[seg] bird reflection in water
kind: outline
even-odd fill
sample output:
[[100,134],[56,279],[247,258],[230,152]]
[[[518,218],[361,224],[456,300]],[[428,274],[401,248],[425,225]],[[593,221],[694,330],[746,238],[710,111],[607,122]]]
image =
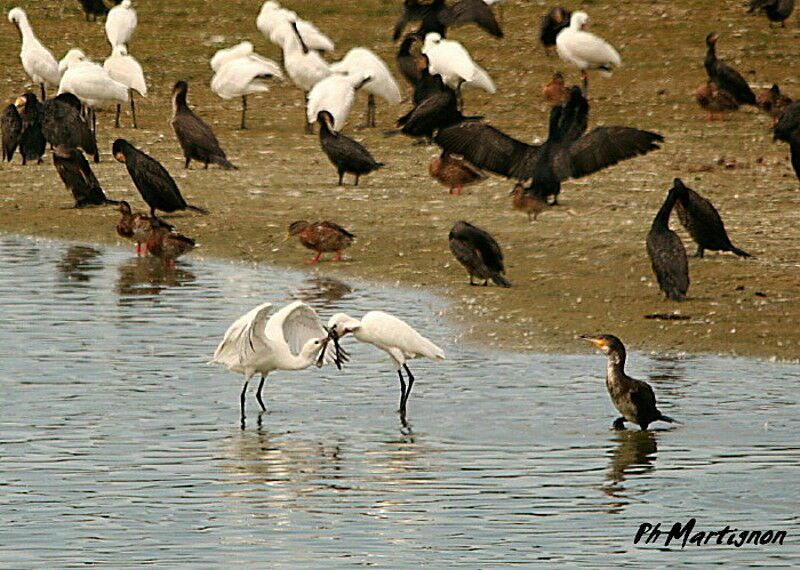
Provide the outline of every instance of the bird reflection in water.
[[302,285],[294,291],[294,297],[319,307],[325,307],[332,305],[336,302],[349,296],[355,290],[347,284],[337,279],[326,277],[313,276],[305,280]]
[[613,500],[606,512],[612,513],[620,513],[630,501],[624,494],[625,488],[622,484],[627,478],[643,475],[653,470],[657,452],[656,433],[651,430],[626,430],[624,431],[615,431],[612,440],[617,445],[606,453],[611,457],[605,484],[601,488]]
[[57,263],[57,267],[64,279],[68,281],[86,282],[90,280],[92,276],[92,272],[96,272],[103,267],[94,259],[101,255],[100,251],[91,247],[79,245],[74,245],[67,248],[63,255],[62,259]]
[[128,259],[118,267],[119,276],[117,281],[116,290],[119,295],[158,295],[163,289],[182,286],[196,280],[196,276],[191,272],[180,267],[167,266],[160,259],[153,257],[138,257]]

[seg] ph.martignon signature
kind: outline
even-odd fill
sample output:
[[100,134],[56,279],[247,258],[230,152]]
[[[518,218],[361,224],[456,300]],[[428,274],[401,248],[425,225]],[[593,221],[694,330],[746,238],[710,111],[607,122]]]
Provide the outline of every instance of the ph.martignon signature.
[[766,530],[740,530],[727,525],[719,530],[695,531],[696,519],[692,518],[685,523],[675,522],[668,531],[661,529],[662,524],[641,523],[634,538],[634,544],[638,544],[642,541],[646,544],[656,544],[662,539],[664,546],[669,546],[673,541],[680,542],[681,548],[688,546],[719,545],[732,546],[739,548],[745,545],[762,545],[777,544],[782,545],[787,535],[786,531]]

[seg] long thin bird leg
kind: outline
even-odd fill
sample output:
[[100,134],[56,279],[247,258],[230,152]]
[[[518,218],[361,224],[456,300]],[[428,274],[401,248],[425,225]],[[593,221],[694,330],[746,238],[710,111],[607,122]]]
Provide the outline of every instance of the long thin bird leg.
[[583,91],[583,96],[588,99],[588,75],[586,71],[585,70],[581,70],[581,75]]
[[247,102],[246,95],[242,95],[242,113],[241,117],[240,130],[245,130],[246,128],[245,122],[245,118],[247,107]]
[[375,98],[373,94],[369,94],[368,99],[367,114],[366,127],[376,127],[376,107]]
[[339,177],[337,185],[339,186],[343,186],[344,185],[343,182],[344,171],[342,170],[341,169],[338,173]]
[[41,92],[42,102],[46,101],[46,92],[45,85],[44,83],[40,83]]
[[[96,114],[94,108],[90,108],[89,111],[91,113],[92,123],[92,132],[96,134]],[[119,126],[118,123],[117,126]]]
[[403,402],[401,407],[405,415],[406,404],[407,400],[410,395],[410,393],[414,384],[415,379],[408,366],[404,362],[403,367],[406,371],[408,378],[408,385]]
[[321,252],[317,252],[316,256],[311,259],[306,261],[306,263],[315,263],[319,262],[321,254]]
[[404,378],[401,369],[398,368],[397,372],[400,379],[400,386],[401,392],[400,403],[400,407],[399,411],[402,416],[405,417],[406,386]]
[[133,128],[135,129],[138,128],[136,119],[135,106],[134,99],[132,91],[131,91],[129,96],[130,96],[131,113],[132,117]]
[[120,128],[120,126],[121,104],[117,104],[116,107],[115,124],[115,128]]
[[246,392],[249,382],[249,377],[245,382],[243,386],[242,390],[240,394],[240,413],[243,424],[245,415],[245,398]]
[[262,389],[265,382],[266,376],[262,375],[258,387],[256,394],[256,398],[258,402],[261,407],[262,411],[266,411],[266,408],[263,402],[261,394]]
[[[304,130],[305,134],[314,134],[313,123],[309,122],[307,114],[304,109],[304,124],[305,122]],[[304,103],[308,98],[308,92],[304,91]],[[341,186],[341,181],[340,184]]]
[[336,250],[336,256],[332,259],[331,260],[332,262],[341,261],[342,257],[341,250]]

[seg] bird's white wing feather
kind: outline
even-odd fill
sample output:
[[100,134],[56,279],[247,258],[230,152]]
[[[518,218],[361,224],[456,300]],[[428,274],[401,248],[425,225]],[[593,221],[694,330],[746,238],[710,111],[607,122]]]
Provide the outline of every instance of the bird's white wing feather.
[[400,319],[382,311],[369,311],[361,320],[362,329],[365,334],[365,340],[382,348],[387,347],[395,347],[402,351],[407,359],[422,356],[432,359],[444,359],[445,355],[442,349],[428,339],[424,337],[409,325]]
[[319,339],[328,335],[323,327],[319,317],[312,307],[301,301],[295,301],[282,308],[266,323],[266,336],[273,341],[286,344],[293,355],[298,355],[303,346],[311,339]]
[[214,354],[213,358],[208,364],[220,363],[230,368],[240,365],[254,336],[264,338],[265,324],[265,319],[272,309],[272,303],[263,303],[236,319],[228,328]]
[[330,69],[335,72],[352,73],[361,73],[370,77],[370,81],[365,84],[362,89],[367,92],[382,98],[392,103],[399,103],[402,98],[402,93],[385,62],[370,50],[363,48],[352,48],[341,61],[331,64]]
[[346,76],[332,75],[316,83],[309,93],[307,104],[307,120],[312,123],[316,121],[317,115],[321,110],[328,110],[334,117],[334,130],[340,130],[343,126],[352,107],[355,95],[351,80]]
[[25,57],[22,58],[24,70],[32,77],[41,77],[48,85],[57,86],[59,83],[61,74],[57,60],[48,49],[43,46],[38,41],[26,50]]
[[112,46],[128,43],[134,32],[137,25],[137,15],[134,9],[127,9],[121,6],[116,6],[110,10],[107,16],[105,26],[106,34],[109,41]]
[[224,99],[228,99],[258,92],[268,91],[268,86],[260,80],[268,76],[283,77],[278,65],[274,62],[257,54],[250,55],[229,61],[222,66],[212,78],[211,85],[212,90]]
[[147,96],[147,88],[142,67],[132,56],[111,56],[104,61],[103,67],[111,78],[137,91],[141,96]]
[[566,30],[557,37],[557,50],[560,56],[576,63],[580,61],[585,62],[592,66],[601,65],[621,65],[621,59],[618,53],[611,45],[601,38],[587,32]]
[[213,71],[217,72],[224,65],[230,61],[249,55],[253,53],[253,45],[251,42],[245,41],[228,48],[218,50],[210,60],[210,65]]
[[298,20],[297,25],[298,31],[309,49],[325,51],[333,51],[335,46],[333,41],[324,34],[312,23],[305,20]]
[[492,94],[496,92],[496,88],[491,78],[485,70],[479,66],[475,64],[475,71],[472,80],[464,84],[466,86],[470,86],[479,87]]
[[456,76],[466,81],[472,80],[476,66],[465,48],[457,42],[446,40],[442,40],[439,44],[432,46],[425,55],[428,55],[430,71],[433,74],[439,74],[444,77],[451,78]]

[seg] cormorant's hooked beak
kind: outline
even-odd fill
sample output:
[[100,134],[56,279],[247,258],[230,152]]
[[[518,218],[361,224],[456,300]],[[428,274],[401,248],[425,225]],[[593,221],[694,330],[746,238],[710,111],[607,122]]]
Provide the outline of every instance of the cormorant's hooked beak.
[[593,344],[597,348],[602,350],[607,347],[607,341],[603,339],[595,337],[591,335],[580,335],[579,339],[580,338],[589,342]]
[[18,110],[23,108],[24,107],[26,103],[26,99],[24,97],[20,96],[15,99],[14,105]]
[[124,163],[125,162],[126,162],[125,156],[122,152],[118,152],[114,154],[114,158],[120,162]]

